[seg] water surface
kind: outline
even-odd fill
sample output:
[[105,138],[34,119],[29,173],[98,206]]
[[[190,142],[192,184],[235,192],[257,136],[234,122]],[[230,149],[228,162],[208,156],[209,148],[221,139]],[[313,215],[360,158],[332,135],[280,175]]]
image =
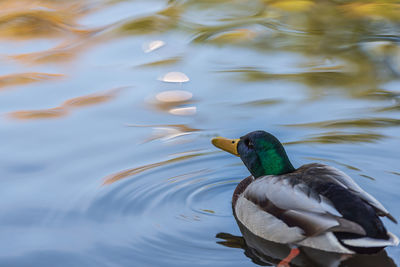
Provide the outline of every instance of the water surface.
[[[259,129],[271,132],[283,142],[295,167],[310,162],[328,163],[344,171],[386,206],[396,219],[400,218],[399,202],[400,174],[398,150],[400,146],[400,22],[398,1],[313,1],[309,0],[209,1],[89,1],[19,1],[0,1],[0,141],[0,190],[2,198],[0,205],[0,266],[253,266],[257,264],[276,264],[276,257],[262,260],[247,248],[232,214],[230,200],[234,187],[249,174],[240,160],[212,147],[209,139],[218,135],[234,138]],[[389,248],[376,259],[386,266],[396,266],[400,261],[400,248]],[[388,229],[399,236],[399,227],[384,219]],[[345,266],[358,266],[348,260]]]

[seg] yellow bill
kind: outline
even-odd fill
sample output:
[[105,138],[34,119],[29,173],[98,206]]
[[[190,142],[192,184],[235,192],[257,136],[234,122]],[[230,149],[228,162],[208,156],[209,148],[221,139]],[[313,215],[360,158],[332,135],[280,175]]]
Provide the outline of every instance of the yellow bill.
[[240,156],[237,150],[237,146],[240,139],[229,139],[222,137],[216,137],[211,140],[211,141],[214,146],[232,154],[238,156]]

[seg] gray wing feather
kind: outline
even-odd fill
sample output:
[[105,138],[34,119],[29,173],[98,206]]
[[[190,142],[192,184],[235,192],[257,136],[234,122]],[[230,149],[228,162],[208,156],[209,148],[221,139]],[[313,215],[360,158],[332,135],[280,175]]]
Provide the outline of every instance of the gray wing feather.
[[288,226],[292,227],[296,226],[302,229],[306,236],[315,236],[328,231],[335,231],[356,233],[361,235],[365,235],[364,229],[358,224],[342,218],[340,214],[335,208],[331,202],[326,198],[313,192],[310,194],[308,193],[311,189],[306,190],[305,185],[300,182],[293,186],[289,178],[283,179],[277,176],[267,176],[258,179],[248,186],[244,192],[244,197],[256,204],[262,209],[285,222]]
[[347,232],[362,235],[366,234],[365,230],[358,224],[345,219],[340,217],[333,216],[329,214],[325,214],[302,211],[289,210],[285,212],[282,216],[285,222],[289,222],[289,226],[299,226],[304,232],[308,236],[316,236],[323,233],[328,231],[335,232]]

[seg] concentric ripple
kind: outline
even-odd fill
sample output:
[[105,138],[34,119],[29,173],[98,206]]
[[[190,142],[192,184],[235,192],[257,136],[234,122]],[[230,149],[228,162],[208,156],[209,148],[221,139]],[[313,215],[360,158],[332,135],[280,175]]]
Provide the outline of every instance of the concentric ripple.
[[[211,162],[222,158],[220,153],[192,153],[186,154],[186,158],[179,157],[168,160],[166,164],[152,163],[143,167],[132,168],[142,170],[141,172],[130,172],[132,175],[111,184],[104,185],[102,192],[87,211],[89,217],[93,217],[98,221],[107,222],[108,227],[116,228],[125,233],[123,243],[120,239],[119,244],[124,244],[119,250],[129,252],[132,257],[148,264],[157,266],[162,263],[169,262],[182,266],[194,260],[220,262],[222,266],[231,262],[225,253],[233,253],[227,249],[217,244],[215,236],[218,232],[229,231],[236,227],[231,208],[231,197],[234,190],[241,178],[237,176],[238,170],[227,170],[237,175],[232,175],[204,166],[212,166]],[[122,172],[127,174],[128,170],[114,174],[120,177]],[[101,211],[108,210],[107,214]]]

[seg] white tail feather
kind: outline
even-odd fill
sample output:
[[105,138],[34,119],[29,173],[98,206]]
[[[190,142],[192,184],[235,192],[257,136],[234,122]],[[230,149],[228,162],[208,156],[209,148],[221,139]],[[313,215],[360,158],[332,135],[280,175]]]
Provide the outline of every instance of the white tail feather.
[[393,234],[389,232],[388,231],[389,238],[388,240],[382,239],[376,239],[368,237],[359,238],[355,239],[343,239],[341,240],[344,244],[355,247],[379,247],[392,246],[396,246],[400,243],[398,237]]

